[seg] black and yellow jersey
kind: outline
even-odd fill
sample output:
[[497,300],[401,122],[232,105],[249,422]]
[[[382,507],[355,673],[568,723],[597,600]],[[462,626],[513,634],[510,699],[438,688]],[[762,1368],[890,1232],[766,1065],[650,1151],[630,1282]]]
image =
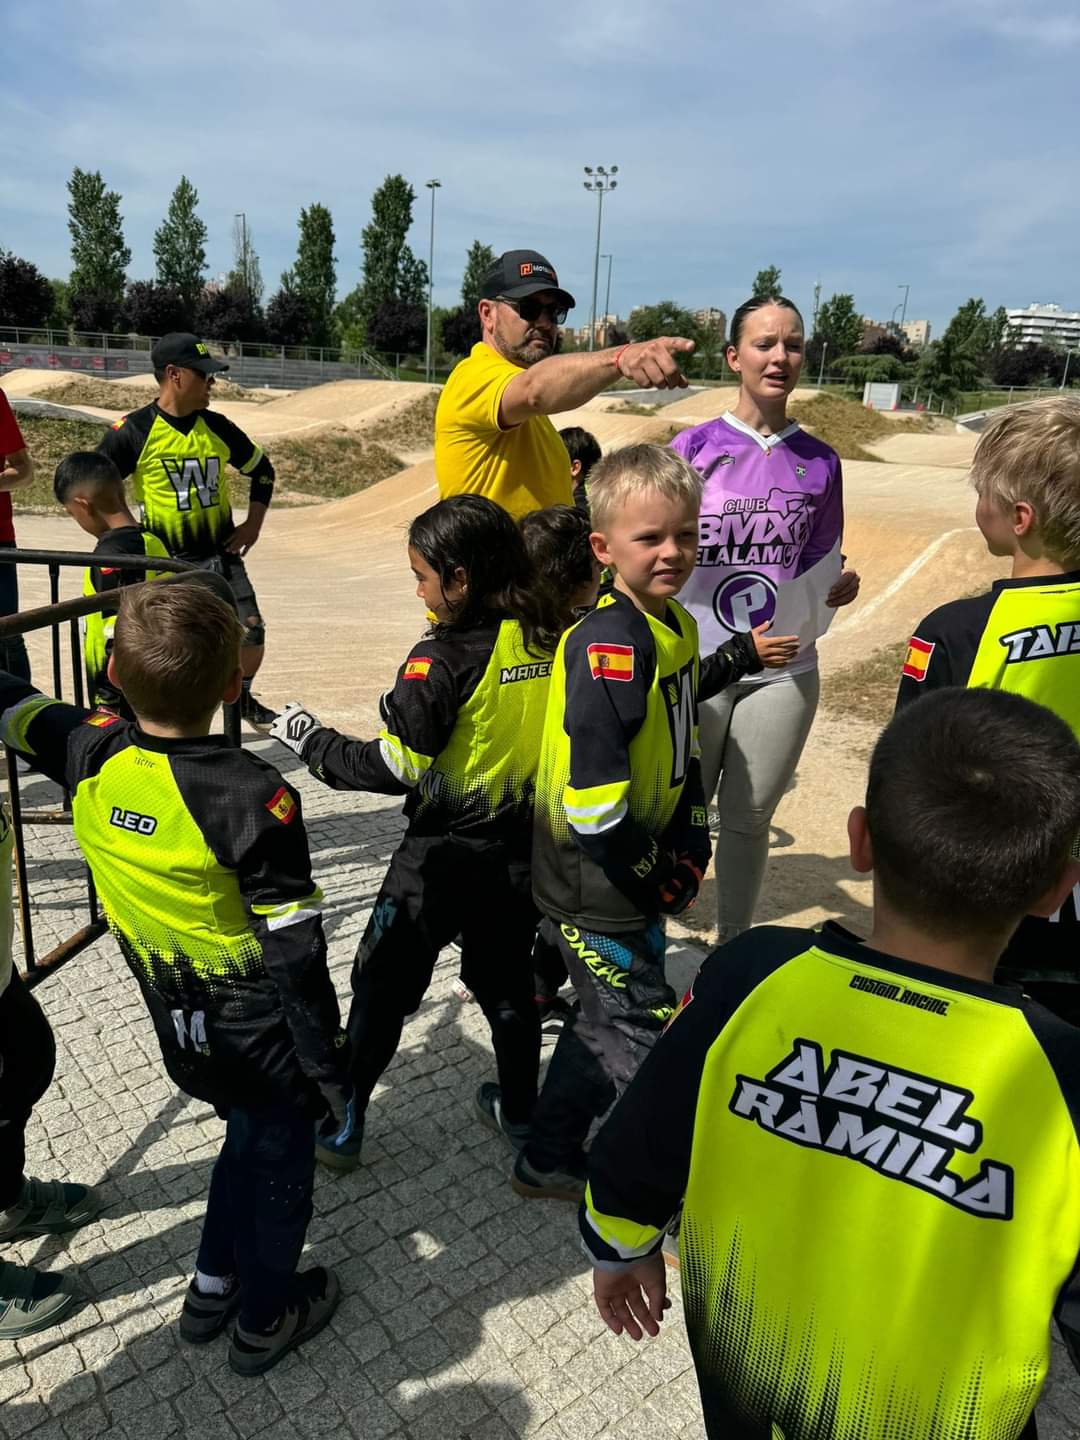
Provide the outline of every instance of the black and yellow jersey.
[[1052,1311],[1075,1356],[1080,1334],[1080,1052],[1074,1030],[1012,988],[979,982],[875,952],[833,924],[819,932],[760,926],[714,953],[593,1145],[580,1228],[595,1263],[616,1270],[659,1249],[667,1225],[684,1199],[680,1241],[683,1301],[709,1436],[740,1440],[1014,1440],[1023,1430],[1047,1372]]
[[506,839],[527,849],[535,780],[551,665],[551,656],[528,651],[518,621],[496,616],[488,623],[462,631],[443,626],[414,646],[381,704],[384,727],[376,740],[352,740],[327,727],[314,730],[303,756],[315,776],[335,788],[408,795],[405,807],[412,835],[438,837],[449,834],[484,839]]
[[274,469],[263,451],[229,419],[208,409],[183,417],[172,416],[152,403],[121,418],[107,432],[97,448],[115,462],[124,477],[133,476],[135,497],[141,503],[145,525],[180,559],[201,559],[216,552],[234,528],[226,466],[231,465],[251,480],[250,501],[269,505],[273,493]]
[[[696,623],[682,605],[669,601],[666,622],[646,614],[615,589],[602,594],[595,609],[563,635],[554,660],[537,781],[533,853],[533,894],[539,909],[554,919],[603,933],[641,929],[658,916],[660,887],[669,876],[673,855],[688,853],[703,870],[711,851],[700,773],[697,704],[700,670]],[[743,672],[730,666],[732,679]]]
[[[1068,724],[1080,741],[1080,571],[1058,576],[1000,580],[986,594],[951,602],[932,612],[917,628],[910,641],[897,694],[897,709],[933,689],[951,686],[1012,691],[1049,708]],[[1080,886],[1052,919],[1026,917],[1002,959],[1012,978],[1080,984]]]
[[164,739],[144,734],[135,724],[107,712],[91,712],[61,703],[0,671],[0,738],[71,791],[74,834],[90,868],[107,921],[144,995],[170,1076],[183,1091],[214,1105],[253,1108],[281,1104],[322,1109],[314,1084],[342,1082],[348,1065],[337,1000],[327,969],[319,890],[313,881],[299,798],[273,767],[218,735],[189,739]]
[[[107,531],[98,541],[93,554],[95,562],[84,573],[83,593],[88,596],[107,592],[130,584],[159,578],[165,573],[148,568],[144,571],[109,567],[108,557],[117,554],[169,558],[169,553],[155,534],[135,525],[130,525]],[[124,707],[123,697],[107,678],[107,665],[111,650],[116,614],[99,612],[84,617],[82,621],[85,665],[91,706]]]

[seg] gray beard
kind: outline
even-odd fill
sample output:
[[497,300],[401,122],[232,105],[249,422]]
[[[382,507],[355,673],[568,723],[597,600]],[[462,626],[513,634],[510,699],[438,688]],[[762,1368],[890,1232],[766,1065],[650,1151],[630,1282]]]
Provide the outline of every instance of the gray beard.
[[498,352],[515,364],[523,368],[528,368],[555,353],[558,348],[557,340],[551,349],[542,354],[532,353],[527,346],[507,346],[496,335]]

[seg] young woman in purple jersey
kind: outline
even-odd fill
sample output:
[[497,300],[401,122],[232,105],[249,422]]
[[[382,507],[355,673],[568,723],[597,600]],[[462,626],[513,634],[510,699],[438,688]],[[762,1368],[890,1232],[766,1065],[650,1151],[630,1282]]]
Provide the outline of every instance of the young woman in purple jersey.
[[[790,299],[775,296],[750,299],[735,312],[725,358],[741,379],[737,406],[719,418],[681,433],[671,443],[704,477],[698,566],[680,598],[698,621],[702,653],[709,653],[736,631],[747,631],[773,616],[778,588],[804,572],[829,553],[843,536],[842,466],[835,452],[786,417],[787,398],[798,382],[805,352],[802,316]],[[819,693],[816,649],[811,644],[783,669],[767,669],[730,687],[699,707],[702,772],[706,797],[717,794],[721,828],[716,849],[719,939],[722,944],[751,925],[764,874],[771,817],[792,777],[812,725]],[[859,576],[846,570],[829,592],[828,605],[850,604],[859,591]]]

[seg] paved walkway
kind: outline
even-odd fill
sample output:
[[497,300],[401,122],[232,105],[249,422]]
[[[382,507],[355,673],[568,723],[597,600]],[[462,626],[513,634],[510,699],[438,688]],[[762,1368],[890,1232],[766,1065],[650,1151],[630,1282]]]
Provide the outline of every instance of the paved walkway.
[[[338,1268],[346,1296],[328,1330],[262,1380],[240,1381],[226,1366],[224,1338],[200,1350],[180,1344],[176,1325],[222,1126],[209,1109],[178,1095],[163,1074],[153,1033],[134,984],[110,940],[104,940],[49,978],[37,991],[57,1031],[58,1077],[30,1124],[30,1172],[99,1184],[110,1203],[101,1220],[66,1240],[29,1241],[10,1252],[20,1262],[78,1271],[89,1300],[71,1322],[0,1354],[0,1436],[47,1440],[148,1440],[354,1436],[361,1440],[589,1440],[594,1437],[702,1440],[704,1432],[677,1299],[661,1339],[639,1345],[609,1335],[595,1315],[571,1206],[522,1201],[508,1188],[508,1150],[472,1116],[471,1093],[494,1072],[483,1016],[453,996],[454,956],[448,955],[370,1109],[364,1167],[352,1176],[317,1175],[311,1257]],[[401,825],[397,801],[327,791],[275,745],[272,758],[302,788],[315,865],[327,899],[326,922],[334,979],[345,998],[352,955]],[[42,952],[82,923],[83,876],[68,830],[39,827],[28,837],[38,943]],[[1080,1438],[1080,1384],[1061,1366],[1040,1415],[1043,1440]],[[39,782],[24,788],[31,804],[51,788]]]

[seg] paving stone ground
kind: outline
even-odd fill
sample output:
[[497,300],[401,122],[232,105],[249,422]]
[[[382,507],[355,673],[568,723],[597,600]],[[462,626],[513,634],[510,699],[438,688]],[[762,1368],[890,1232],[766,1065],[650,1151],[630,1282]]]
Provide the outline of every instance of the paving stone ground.
[[[178,1094],[164,1075],[153,1033],[136,989],[111,940],[103,940],[51,976],[37,991],[56,1030],[58,1061],[55,1083],[35,1112],[28,1136],[30,1172],[98,1184],[109,1202],[100,1220],[69,1238],[22,1243],[5,1253],[20,1262],[76,1272],[88,1298],[78,1315],[56,1329],[0,1352],[0,1437],[45,1440],[163,1440],[178,1434],[198,1440],[295,1440],[326,1435],[372,1440],[598,1440],[602,1437],[702,1440],[704,1430],[678,1300],[660,1339],[639,1345],[608,1335],[595,1312],[571,1206],[520,1200],[508,1186],[508,1150],[473,1118],[472,1094],[494,1071],[484,1017],[452,995],[456,956],[448,951],[369,1112],[364,1167],[350,1176],[317,1175],[309,1255],[338,1269],[346,1297],[328,1329],[261,1380],[240,1380],[226,1366],[224,1338],[200,1349],[181,1344],[176,1327],[222,1127],[210,1109]],[[302,790],[315,867],[324,891],[332,971],[346,1009],[351,958],[402,825],[397,801],[328,791],[275,745],[272,758]],[[37,944],[42,953],[83,923],[84,877],[68,829],[38,827],[27,833]],[[1080,1440],[1080,1386],[1055,1347],[1055,1373],[1039,1413],[1043,1440]],[[25,801],[40,803],[54,792],[41,781],[25,785]]]

